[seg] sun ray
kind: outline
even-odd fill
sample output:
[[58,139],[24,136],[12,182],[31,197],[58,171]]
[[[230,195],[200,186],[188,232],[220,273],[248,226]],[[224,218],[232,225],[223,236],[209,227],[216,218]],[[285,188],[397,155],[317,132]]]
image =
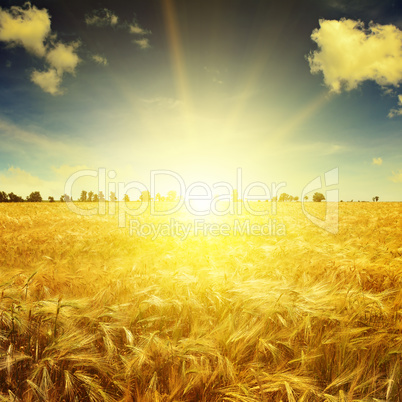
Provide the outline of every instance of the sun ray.
[[191,121],[191,117],[193,113],[192,101],[191,96],[185,57],[184,55],[179,26],[175,6],[172,0],[163,0],[162,5],[163,13],[170,52],[171,61],[176,85],[176,90],[179,98],[183,102],[184,114],[186,121],[186,126],[189,133],[193,132]]
[[287,121],[269,136],[268,140],[271,146],[273,146],[277,144],[284,139],[292,134],[297,127],[299,127],[330,100],[331,96],[327,91],[320,93],[316,96],[302,108],[298,111]]

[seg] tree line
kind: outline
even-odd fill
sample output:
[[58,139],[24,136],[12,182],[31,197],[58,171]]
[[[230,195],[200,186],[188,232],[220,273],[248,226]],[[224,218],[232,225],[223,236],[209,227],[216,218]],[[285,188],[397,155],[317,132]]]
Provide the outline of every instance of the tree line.
[[[297,196],[293,196],[286,193],[281,193],[280,197],[279,195],[279,201],[276,196],[272,198],[272,201],[286,202],[299,201],[299,197]],[[325,196],[321,193],[315,192],[313,195],[312,200],[315,202],[320,202],[325,200]],[[304,196],[304,201],[308,201],[308,196]]]
[[[88,192],[82,189],[78,202],[93,202],[106,201],[105,196],[101,190],[98,194],[91,191]],[[172,202],[177,201],[177,194],[174,190],[168,192],[167,196],[165,197],[158,193],[155,196],[155,201],[165,201]],[[149,191],[142,191],[138,201],[148,201],[153,200]],[[109,196],[109,201],[114,202],[118,200],[116,196],[115,192],[111,192]],[[72,201],[71,197],[65,194],[61,197],[60,201]],[[129,196],[126,193],[123,198],[123,201],[127,202],[131,201]]]
[[[20,196],[17,195],[12,192],[7,194],[6,192],[0,190],[0,203],[9,202],[42,202],[43,200],[39,191],[32,192],[31,194],[24,199]],[[102,191],[95,193],[92,191],[88,191],[82,190],[78,202],[92,202],[107,201]],[[279,197],[273,197],[271,201],[276,202],[284,202],[299,201],[299,196],[292,196],[286,193],[281,193]],[[155,201],[165,201],[172,202],[177,201],[177,193],[174,191],[169,191],[166,197],[162,196],[159,192],[155,196]],[[138,200],[139,201],[148,201],[153,200],[149,191],[143,191]],[[311,199],[315,202],[320,202],[325,200],[325,196],[321,193],[316,192]],[[60,197],[60,202],[66,202],[73,201],[72,197],[66,194],[65,194]],[[109,196],[109,201],[118,201],[115,193],[111,192]],[[237,190],[235,190],[232,195],[234,201],[240,201],[237,197]],[[125,194],[122,201],[130,202],[129,196]],[[373,202],[379,202],[379,195],[372,198]],[[48,198],[48,202],[55,202],[54,197],[50,196]],[[308,199],[308,195],[303,198],[306,202]]]
[[[42,197],[39,191],[32,192],[31,194],[24,199],[20,196],[17,195],[12,192],[7,194],[6,192],[2,191],[0,191],[0,202],[42,202]],[[54,197],[49,196],[48,198],[49,202],[54,202]]]

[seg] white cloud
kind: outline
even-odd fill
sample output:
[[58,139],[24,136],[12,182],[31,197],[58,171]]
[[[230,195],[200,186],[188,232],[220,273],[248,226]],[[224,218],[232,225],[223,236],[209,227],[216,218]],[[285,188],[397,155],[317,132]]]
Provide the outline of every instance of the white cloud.
[[324,76],[324,82],[333,92],[340,93],[343,89],[349,91],[358,87],[361,82],[371,80],[382,86],[398,86],[402,81],[402,32],[395,25],[383,25],[371,23],[366,31],[363,22],[346,19],[338,20],[321,20],[320,28],[313,31],[311,37],[317,44],[319,49],[309,54],[308,59],[312,74],[322,72]]
[[[150,31],[148,31],[142,28],[138,25],[138,23],[133,24],[135,25],[130,25],[129,28],[129,32],[132,34],[140,35],[142,36],[150,34]],[[150,43],[148,38],[142,37],[142,38],[135,40],[131,41],[136,44],[142,49],[146,49],[151,48]]]
[[389,118],[393,118],[393,117],[402,115],[402,95],[398,95],[398,104],[399,108],[397,109],[391,109],[388,115]]
[[50,27],[50,17],[46,9],[39,10],[35,6],[31,6],[30,3],[25,3],[26,8],[15,6],[11,7],[10,10],[4,10],[0,8],[0,40],[15,45],[19,45],[23,47],[29,52],[42,57],[45,55],[46,47],[44,43],[51,30]]
[[133,40],[133,43],[137,44],[141,49],[145,49],[150,48],[150,46],[149,39],[147,38],[141,38],[143,39]]
[[136,25],[130,25],[129,28],[130,33],[134,34],[143,35],[148,34],[149,32],[140,27],[138,24],[134,24]]
[[62,182],[46,181],[18,167],[10,167],[8,170],[0,171],[0,186],[1,190],[7,192],[7,193],[12,192],[24,198],[34,191],[39,191],[43,199],[46,200],[49,195],[53,195],[55,197],[59,197],[59,194],[62,194],[63,187]]
[[373,158],[372,160],[372,164],[374,165],[381,166],[383,162],[382,158],[380,157],[376,158]]
[[92,15],[87,15],[85,21],[87,25],[104,26],[116,26],[118,22],[118,17],[110,10],[106,8],[98,10],[95,10]]
[[32,73],[31,78],[32,82],[33,82],[42,88],[42,90],[53,95],[60,95],[65,92],[59,88],[62,82],[63,74],[66,72],[75,75],[75,71],[76,67],[80,61],[80,59],[76,53],[79,43],[73,43],[66,45],[60,42],[55,44],[53,48],[47,52],[46,59],[50,66],[47,71],[40,72],[36,70]]
[[[59,95],[63,93],[60,87],[63,75],[66,72],[74,75],[76,67],[80,61],[80,59],[77,54],[78,43],[64,44],[60,42],[56,42],[50,47],[45,41],[51,36],[50,21],[50,17],[46,9],[39,10],[35,6],[31,6],[30,3],[26,3],[25,8],[13,6],[8,11],[0,9],[0,40],[15,45],[19,45],[25,48],[29,52],[46,60],[48,64],[47,70],[43,71],[34,70],[31,76],[31,81],[37,85],[45,92],[55,95]],[[53,35],[53,40],[57,36]]]
[[[67,165],[62,165],[58,167],[52,166],[49,170],[50,176],[46,178],[36,176],[19,167],[12,166],[6,170],[0,171],[0,191],[4,191],[8,193],[12,192],[24,198],[34,191],[40,191],[43,200],[47,200],[49,195],[58,200],[65,191],[67,180],[75,173],[90,169],[96,172],[98,169],[91,169],[85,165],[77,165],[73,166]],[[91,191],[98,193],[99,189],[98,177],[87,176],[85,172],[81,175],[78,175],[76,179],[72,184],[71,192],[74,199],[78,199],[82,190]],[[134,174],[126,175],[123,179],[122,174],[128,170],[115,169],[120,181],[127,182],[132,181],[135,176]],[[109,183],[114,181],[107,179],[106,187]]]
[[17,154],[22,154],[27,160],[30,156],[41,155],[60,155],[72,159],[78,155],[82,155],[89,152],[89,150],[76,145],[51,138],[45,135],[36,133],[32,131],[21,128],[14,124],[4,120],[0,119],[0,141],[2,145],[2,149],[6,148],[8,153]]
[[102,65],[106,65],[105,66],[108,64],[108,60],[104,57],[100,55],[94,54],[96,55],[92,55],[92,59],[97,63]]
[[[144,36],[149,34],[151,32],[141,27],[138,23],[130,24],[126,22],[118,23],[119,21],[118,17],[110,10],[106,8],[102,9],[93,11],[92,15],[87,15],[85,20],[87,25],[102,26],[110,26],[126,30],[128,29],[129,33],[137,35]],[[141,37],[140,39],[133,40],[133,43],[137,44],[141,49],[146,49],[150,48],[150,44],[148,38]]]
[[66,45],[60,42],[55,44],[53,48],[47,51],[46,59],[50,66],[47,71],[41,71],[35,70],[31,75],[31,81],[40,87],[43,91],[51,94],[52,95],[60,95],[64,93],[60,88],[62,82],[62,78],[65,72],[75,75],[75,70],[79,62],[81,61],[76,52],[79,45],[78,43],[73,43]]
[[62,79],[55,69],[51,68],[46,71],[42,71],[34,70],[31,76],[31,81],[40,87],[43,91],[51,94],[52,95],[60,95],[64,93],[60,88],[61,83]]
[[50,65],[56,70],[58,75],[61,77],[65,71],[74,75],[76,67],[80,61],[80,59],[76,53],[75,53],[79,45],[78,43],[72,43],[68,45],[58,42],[55,47],[47,52],[46,58]]
[[392,173],[394,175],[390,177],[390,180],[396,183],[402,183],[402,170],[400,170],[397,172],[393,171]]

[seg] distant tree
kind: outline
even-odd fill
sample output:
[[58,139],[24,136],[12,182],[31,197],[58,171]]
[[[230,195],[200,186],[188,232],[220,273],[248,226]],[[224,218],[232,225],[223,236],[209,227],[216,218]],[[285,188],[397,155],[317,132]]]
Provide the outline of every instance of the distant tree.
[[[140,198],[140,201],[143,202],[147,202],[149,201],[151,197],[150,196],[150,192],[148,191],[142,191]],[[164,197],[161,198],[161,202],[162,201],[164,201]],[[162,199],[163,198],[163,200]]]
[[304,200],[307,201],[308,200],[308,196],[306,196],[308,195],[304,196]]
[[24,201],[23,198],[11,192],[11,193],[8,194],[9,201],[12,202],[22,202]]
[[117,198],[114,192],[111,192],[109,198],[111,202],[113,202],[117,201]]
[[295,200],[294,199],[294,197],[290,195],[289,196],[288,200],[291,201]]
[[155,201],[159,202],[161,198],[161,194],[159,193],[157,193],[155,197]]
[[125,203],[126,202],[130,202],[130,199],[128,195],[126,194],[125,194],[123,199]]
[[374,198],[377,203],[379,200],[379,196],[375,196]]
[[105,201],[105,197],[102,191],[100,191],[99,194],[98,199],[99,197],[99,201]]
[[1,191],[0,194],[0,202],[7,202],[9,201],[8,196],[4,191]]
[[273,196],[275,197],[272,197],[271,202],[277,202],[277,196]]
[[87,200],[87,191],[83,190],[81,193],[81,195],[79,199],[80,202],[86,202]]
[[167,201],[172,202],[174,202],[176,199],[177,195],[176,191],[171,190],[170,192],[169,190],[167,197]]
[[88,202],[92,202],[93,200],[94,193],[91,191],[88,192],[87,200]]
[[297,197],[296,195],[294,198],[294,202],[295,200],[297,202],[299,199],[298,195]]
[[72,197],[68,196],[70,195],[65,194],[61,196],[60,199],[61,202],[68,202],[72,201]]
[[316,202],[320,202],[324,200],[325,200],[325,196],[321,193],[315,192],[317,193],[314,193],[313,197],[313,201]]
[[93,202],[99,202],[99,199],[98,194],[94,194],[93,197]]
[[42,198],[40,194],[40,192],[36,191],[37,192],[33,192],[27,197],[27,201],[30,202],[42,202]]
[[162,196],[161,199],[162,203],[163,202],[167,199],[166,198]]
[[48,198],[49,203],[50,202],[55,202],[54,197],[50,196]]
[[282,193],[279,198],[280,203],[281,202],[288,201],[290,196],[286,193]]

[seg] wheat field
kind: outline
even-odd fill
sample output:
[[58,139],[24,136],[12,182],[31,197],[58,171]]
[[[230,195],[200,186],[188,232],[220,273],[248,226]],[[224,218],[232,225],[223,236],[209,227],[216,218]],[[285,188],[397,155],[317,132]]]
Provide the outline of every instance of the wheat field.
[[[286,232],[262,235],[236,234],[190,234],[183,240],[175,233],[153,238],[130,231],[129,225],[118,227],[118,214],[80,216],[70,211],[64,203],[34,203],[0,204],[0,401],[206,401],[210,402],[301,401],[402,401],[402,203],[339,203],[339,234],[330,234],[312,224],[302,213],[300,203],[277,203],[276,224],[286,228]],[[147,211],[138,218],[140,223],[163,224],[173,219],[188,223],[193,219],[180,211],[172,216],[154,216]],[[244,213],[237,216],[205,217],[206,222],[231,225],[235,220],[261,223],[265,218]],[[325,203],[309,203],[308,209],[317,215],[324,214]]]

